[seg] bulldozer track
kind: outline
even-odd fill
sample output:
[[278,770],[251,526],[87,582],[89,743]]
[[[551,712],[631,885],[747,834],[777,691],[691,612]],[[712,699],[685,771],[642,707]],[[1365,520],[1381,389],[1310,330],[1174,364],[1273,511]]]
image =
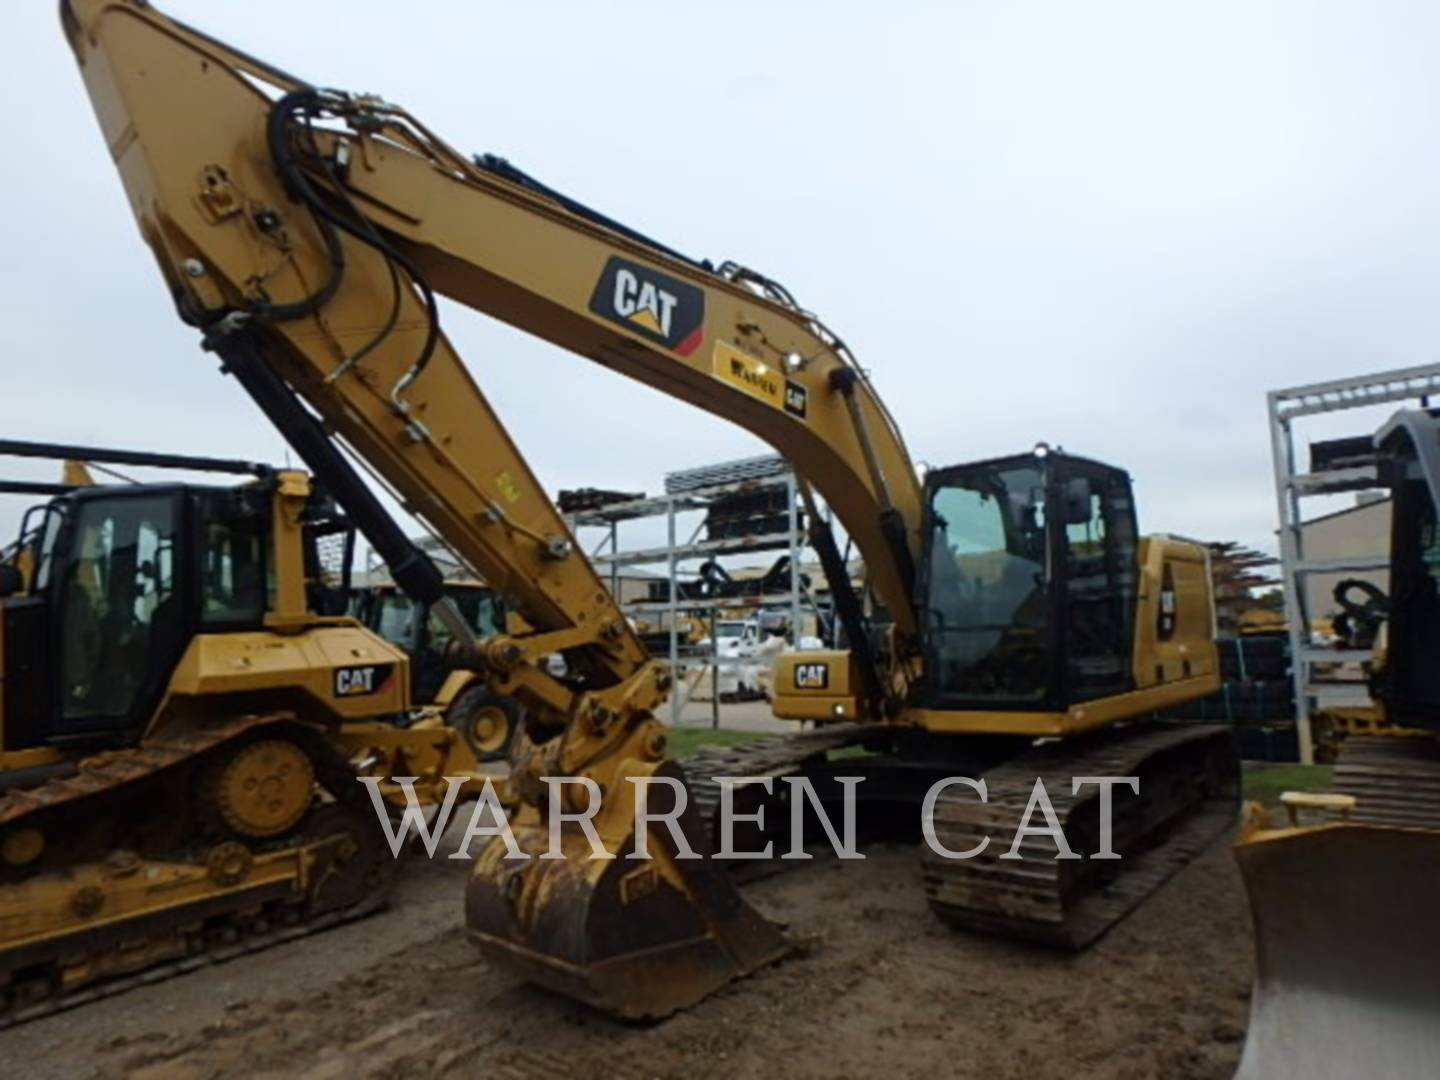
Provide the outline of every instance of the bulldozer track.
[[1345,741],[1334,771],[1332,786],[1339,793],[1354,796],[1357,803],[1349,818],[1358,823],[1434,829],[1440,829],[1440,744],[1431,736],[1384,735],[1378,736],[1353,735]]
[[0,1015],[0,1030],[189,973],[204,967],[225,962],[365,917],[385,908],[384,897],[356,904],[352,909],[326,914],[297,925],[261,932],[247,932],[243,924],[235,923],[232,929],[233,937],[224,944],[218,943],[200,952],[175,961],[158,963],[133,974],[106,979],[73,991],[66,992]]
[[[1074,950],[1092,943],[1235,822],[1238,806],[1238,770],[1231,733],[1224,727],[1151,725],[1106,731],[1037,747],[985,773],[988,799],[983,804],[971,793],[941,795],[934,814],[935,836],[948,851],[970,851],[988,837],[987,847],[973,858],[946,859],[926,848],[921,862],[931,908],[950,925]],[[1055,845],[1047,838],[1025,837],[1017,847],[1018,859],[1004,858],[1021,823],[1038,777],[1044,784],[1071,848],[1083,856],[1096,850],[1099,789],[1092,784],[1073,794],[1074,776],[1140,776],[1140,795],[1125,797],[1128,789],[1115,788],[1113,835],[1119,860],[1057,859]]]
[[[286,714],[241,717],[150,740],[135,749],[104,752],[79,762],[73,774],[0,795],[0,837],[32,829],[62,837],[81,809],[88,821],[161,799],[162,787],[193,794],[206,768],[231,749],[259,738],[283,737],[299,745],[314,765],[316,783],[331,801],[314,804],[297,827],[266,841],[252,841],[241,855],[242,863],[268,855],[294,853],[300,871],[288,878],[246,883],[244,875],[221,891],[190,902],[152,909],[28,939],[0,941],[0,1029],[247,954],[367,915],[383,907],[395,865],[364,789],[346,759],[326,741],[323,732]],[[198,818],[180,848],[161,852],[110,851],[103,862],[124,872],[123,864],[158,857],[171,864],[205,867],[217,844]],[[39,860],[34,867],[0,867],[0,890],[46,874],[96,864],[68,864],[62,859],[58,865]],[[85,974],[91,961],[123,952],[136,959],[119,968],[99,963],[100,975]],[[340,896],[321,900],[318,890],[320,881],[334,882]]]

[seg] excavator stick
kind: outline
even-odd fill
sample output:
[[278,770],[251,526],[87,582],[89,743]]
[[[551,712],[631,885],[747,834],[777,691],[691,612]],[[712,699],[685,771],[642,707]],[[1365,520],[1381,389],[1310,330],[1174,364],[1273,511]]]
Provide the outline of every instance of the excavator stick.
[[[558,849],[564,857],[545,857],[551,843],[549,823],[525,806],[511,826],[520,858],[497,839],[478,857],[466,893],[466,917],[469,935],[487,959],[531,981],[626,1019],[657,1019],[696,1003],[726,984],[785,956],[793,947],[783,933],[747,904],[710,856],[700,813],[688,804],[678,822],[694,857],[682,857],[677,842],[665,828],[645,828],[645,857],[637,855],[639,836],[633,825],[625,833],[623,821],[634,810],[633,785],[619,784],[596,820],[608,858],[597,857],[581,827],[567,820],[560,828]],[[657,815],[674,809],[670,787],[651,786],[648,809]],[[684,781],[684,771],[675,761],[666,761],[650,775]]]
[[1254,916],[1257,967],[1248,1038],[1237,1075],[1240,1080],[1322,1080],[1365,1076],[1410,1077],[1433,1075],[1440,1059],[1440,981],[1436,969],[1440,941],[1440,833],[1420,829],[1339,823],[1259,832],[1235,848]]

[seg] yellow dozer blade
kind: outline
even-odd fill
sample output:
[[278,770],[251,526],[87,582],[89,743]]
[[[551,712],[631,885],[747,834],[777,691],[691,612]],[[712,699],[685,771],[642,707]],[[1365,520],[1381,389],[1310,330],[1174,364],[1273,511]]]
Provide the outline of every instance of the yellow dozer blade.
[[1350,1080],[1357,1077],[1426,1077],[1440,1075],[1440,831],[1335,822],[1314,827],[1258,831],[1235,848],[1253,914],[1257,966],[1248,1037],[1236,1078],[1243,1080]]
[[[610,859],[595,858],[588,837],[572,822],[562,824],[559,849],[565,857],[543,857],[550,845],[549,824],[530,806],[521,807],[510,824],[518,850],[529,858],[513,858],[501,840],[493,840],[477,858],[466,892],[467,933],[488,960],[527,979],[626,1019],[655,1019],[692,1005],[719,988],[784,956],[794,947],[781,931],[752,908],[711,858],[698,812],[688,805],[680,818],[681,831],[700,858],[677,858],[676,846],[666,828],[646,829],[649,859],[632,859],[637,839],[626,788],[622,783],[595,822]],[[684,780],[684,770],[672,760],[655,767],[654,776]],[[651,810],[666,813],[666,787],[651,792]]]

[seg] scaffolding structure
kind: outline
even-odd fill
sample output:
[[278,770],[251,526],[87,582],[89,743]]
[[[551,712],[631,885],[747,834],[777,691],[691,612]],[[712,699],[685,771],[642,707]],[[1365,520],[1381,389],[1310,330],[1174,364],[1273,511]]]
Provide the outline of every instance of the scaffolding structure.
[[1327,708],[1372,704],[1362,682],[1328,682],[1315,676],[1318,666],[1362,662],[1373,658],[1373,650],[1332,647],[1316,642],[1311,632],[1305,585],[1308,575],[1389,569],[1388,555],[1308,558],[1304,549],[1304,500],[1312,497],[1362,491],[1376,487],[1379,479],[1375,463],[1302,472],[1297,465],[1293,422],[1299,418],[1389,403],[1423,399],[1440,392],[1440,363],[1271,391],[1267,394],[1279,523],[1279,541],[1286,613],[1290,642],[1300,757],[1303,764],[1313,763],[1312,712]]
[[[792,634],[798,636],[803,611],[819,609],[804,586],[799,564],[808,540],[801,526],[796,477],[783,457],[765,457],[668,474],[665,495],[618,502],[568,515],[570,527],[578,538],[582,527],[602,532],[587,555],[603,576],[607,576],[612,594],[626,616],[664,615],[668,622],[668,654],[671,671],[682,672],[679,621],[681,612],[719,613],[752,608],[787,608]],[[788,587],[782,591],[755,595],[680,599],[689,560],[780,550],[789,555]],[[703,516],[688,536],[681,537],[679,516],[691,512],[705,512],[728,496],[784,491],[786,529],[759,534],[701,539],[707,521]],[[623,567],[665,566],[664,599],[624,599],[621,588]],[[665,520],[666,542],[660,546],[625,549],[621,547],[620,525],[657,517]],[[719,673],[754,661],[711,656],[705,660],[715,674],[714,699],[719,699]],[[685,703],[682,680],[677,677],[670,701],[672,726],[678,726]],[[718,641],[712,641],[712,653],[718,649]]]

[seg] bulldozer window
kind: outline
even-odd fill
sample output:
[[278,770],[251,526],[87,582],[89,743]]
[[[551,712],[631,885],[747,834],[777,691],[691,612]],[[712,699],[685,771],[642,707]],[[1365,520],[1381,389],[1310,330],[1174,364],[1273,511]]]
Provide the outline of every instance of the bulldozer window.
[[78,506],[60,584],[60,684],[63,727],[78,732],[133,726],[141,720],[136,709],[146,703],[159,673],[170,661],[183,633],[183,616],[176,591],[175,536],[176,504],[172,497],[139,497],[83,501]]
[[202,515],[200,563],[201,587],[201,621],[206,627],[261,623],[268,605],[269,586],[266,570],[266,519],[252,508],[244,512],[219,506],[207,506]]
[[1044,477],[1038,467],[1015,466],[972,469],[932,491],[931,509],[933,525],[928,572],[928,640],[937,691],[945,697],[1010,702],[1036,701],[1044,697],[1049,687],[1047,656],[1047,576]]

